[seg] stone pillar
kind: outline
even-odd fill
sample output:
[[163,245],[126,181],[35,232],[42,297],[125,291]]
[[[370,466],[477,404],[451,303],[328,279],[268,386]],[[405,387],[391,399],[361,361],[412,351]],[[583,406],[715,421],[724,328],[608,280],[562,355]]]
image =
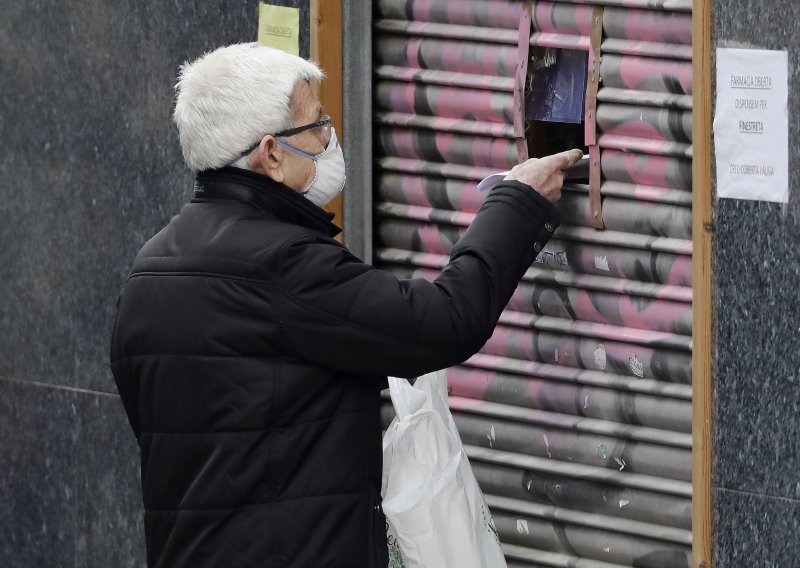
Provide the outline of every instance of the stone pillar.
[[712,41],[714,47],[789,50],[789,133],[790,185],[788,205],[724,199],[714,204],[715,260],[715,313],[713,449],[713,550],[715,567],[784,567],[800,565],[800,161],[797,156],[800,145],[800,41],[797,34],[800,6],[796,0],[777,0],[756,3],[745,0],[714,0],[712,7]]

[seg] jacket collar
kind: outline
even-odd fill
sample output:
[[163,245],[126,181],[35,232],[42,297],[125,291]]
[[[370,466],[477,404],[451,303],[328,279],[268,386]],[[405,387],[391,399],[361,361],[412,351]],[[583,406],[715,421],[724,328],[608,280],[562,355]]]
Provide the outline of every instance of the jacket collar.
[[220,169],[203,171],[197,174],[194,190],[194,199],[200,200],[215,199],[233,199],[251,204],[271,214],[280,220],[310,228],[331,237],[336,236],[341,230],[331,222],[335,215],[325,211],[294,190],[263,175],[251,171],[233,167],[225,167]]

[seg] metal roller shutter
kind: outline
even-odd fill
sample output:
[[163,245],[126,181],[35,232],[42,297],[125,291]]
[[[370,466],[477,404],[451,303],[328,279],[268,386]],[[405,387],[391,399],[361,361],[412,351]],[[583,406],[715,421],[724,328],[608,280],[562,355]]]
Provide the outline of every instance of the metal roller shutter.
[[[690,566],[691,539],[691,315],[692,287],[691,200],[691,0],[610,0],[603,2],[517,2],[502,0],[376,0],[374,18],[375,264],[405,277],[435,278],[449,251],[472,220],[483,198],[474,186],[484,175],[512,167],[525,152],[519,65],[531,46],[589,51],[599,46],[599,76],[595,120],[587,120],[587,141],[594,141],[603,229],[597,231],[591,185],[566,185],[561,205],[563,224],[526,274],[487,345],[465,364],[448,370],[450,404],[474,470],[492,510],[510,567]],[[602,17],[601,43],[592,45],[594,16]],[[393,411],[387,403],[383,415],[387,425]]]

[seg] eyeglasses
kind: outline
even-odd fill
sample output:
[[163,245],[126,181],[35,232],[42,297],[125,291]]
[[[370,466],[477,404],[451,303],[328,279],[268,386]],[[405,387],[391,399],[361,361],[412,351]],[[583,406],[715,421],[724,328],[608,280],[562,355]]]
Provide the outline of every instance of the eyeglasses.
[[330,133],[331,117],[327,115],[323,115],[317,122],[312,123],[285,130],[274,134],[274,137],[289,137],[304,131],[319,128],[322,133],[326,135]]
[[[331,117],[327,115],[322,115],[318,121],[278,132],[272,135],[275,137],[289,137],[311,129],[319,128],[321,133],[326,140],[330,140],[331,124]],[[261,138],[255,144],[241,153],[238,157],[242,157],[248,154],[257,148],[261,142]]]

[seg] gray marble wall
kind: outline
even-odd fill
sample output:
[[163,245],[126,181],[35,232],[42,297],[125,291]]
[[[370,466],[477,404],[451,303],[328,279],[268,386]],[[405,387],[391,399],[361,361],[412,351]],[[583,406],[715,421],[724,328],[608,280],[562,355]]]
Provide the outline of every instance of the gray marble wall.
[[[149,0],[0,0],[0,284],[0,565],[13,568],[144,566],[137,451],[107,365],[108,342],[117,294],[138,248],[174,214],[189,194],[192,177],[184,167],[170,117],[177,65],[217,46],[256,39],[257,0],[211,0],[200,2]],[[272,2],[304,7],[304,52],[308,54],[307,0]]]
[[800,162],[797,150],[800,146],[800,40],[797,35],[800,5],[796,0],[774,0],[756,3],[746,0],[716,0],[713,4],[713,46],[789,50],[789,117],[790,195],[788,205],[723,199],[715,203],[714,218],[716,260],[715,283],[714,426],[713,455],[714,565],[718,567],[800,567]]

